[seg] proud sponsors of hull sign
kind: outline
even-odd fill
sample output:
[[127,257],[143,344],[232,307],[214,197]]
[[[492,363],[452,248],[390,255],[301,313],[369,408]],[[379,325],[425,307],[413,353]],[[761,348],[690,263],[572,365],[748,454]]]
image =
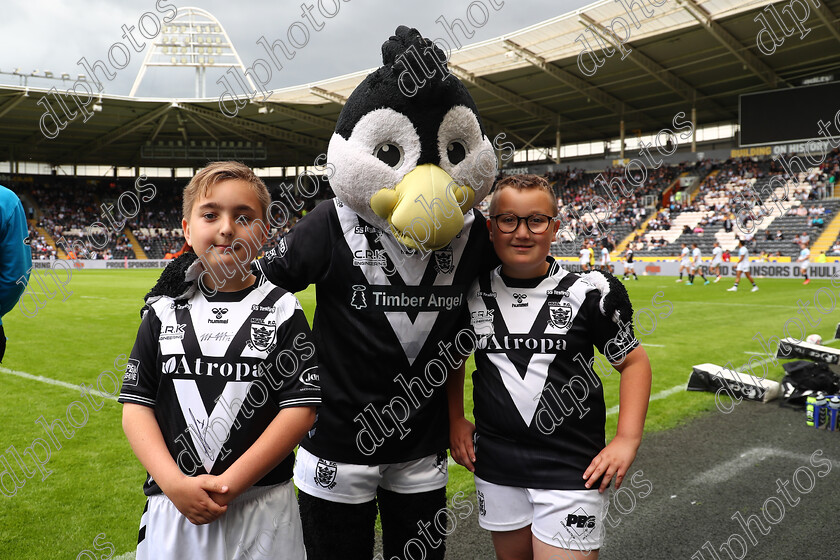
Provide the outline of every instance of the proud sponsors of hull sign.
[[[761,262],[751,262],[750,267],[750,273],[754,276],[770,278],[803,278],[799,265],[795,262],[785,263]],[[635,271],[637,275],[674,276],[679,275],[679,261],[666,261],[664,262],[635,262]],[[811,263],[809,267],[809,276],[813,279],[829,279],[836,273],[840,273],[840,261],[830,263]],[[731,262],[722,263],[720,267],[722,276],[735,277],[736,263]],[[624,273],[624,262],[613,262],[616,276]],[[704,262],[704,273],[709,275],[709,267],[708,262]],[[574,266],[579,269],[579,264]]]

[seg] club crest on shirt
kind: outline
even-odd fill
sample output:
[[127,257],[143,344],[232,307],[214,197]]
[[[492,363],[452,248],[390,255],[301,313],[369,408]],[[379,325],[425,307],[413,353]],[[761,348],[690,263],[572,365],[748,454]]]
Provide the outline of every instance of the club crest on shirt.
[[434,262],[434,269],[439,274],[449,274],[453,272],[454,268],[453,255],[452,247],[448,246],[434,252],[435,261]]
[[284,238],[281,238],[278,244],[277,251],[279,257],[283,257],[287,251],[287,244],[285,240],[285,236]]
[[570,326],[572,317],[572,311],[571,304],[567,302],[549,302],[549,315],[548,322],[550,326],[559,329],[566,329]]
[[261,318],[251,318],[250,333],[250,340],[247,342],[250,347],[260,351],[269,352],[275,347],[276,331],[276,326],[275,321]]
[[337,463],[320,459],[319,460],[316,466],[316,472],[314,478],[315,483],[324,488],[329,489],[334,488],[337,483],[336,481],[337,471]]

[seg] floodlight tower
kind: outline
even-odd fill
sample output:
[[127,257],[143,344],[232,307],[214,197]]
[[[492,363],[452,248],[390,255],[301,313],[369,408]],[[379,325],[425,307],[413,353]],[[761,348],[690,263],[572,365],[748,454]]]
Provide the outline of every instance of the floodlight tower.
[[[220,22],[211,14],[203,9],[192,7],[179,8],[174,19],[167,24],[162,24],[162,29],[148,50],[128,96],[134,96],[145,74],[147,68],[151,66],[172,67],[194,67],[196,71],[195,78],[195,96],[203,99],[206,95],[205,81],[207,68],[223,68],[238,67],[245,75],[245,68],[239,55]],[[253,89],[257,89],[250,76],[244,75]]]

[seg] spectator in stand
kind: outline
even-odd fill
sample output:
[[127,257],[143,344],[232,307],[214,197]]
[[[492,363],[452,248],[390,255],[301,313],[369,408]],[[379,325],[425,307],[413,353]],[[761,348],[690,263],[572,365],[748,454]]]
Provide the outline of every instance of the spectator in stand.
[[835,241],[835,242],[830,251],[832,255],[840,255],[840,241]]

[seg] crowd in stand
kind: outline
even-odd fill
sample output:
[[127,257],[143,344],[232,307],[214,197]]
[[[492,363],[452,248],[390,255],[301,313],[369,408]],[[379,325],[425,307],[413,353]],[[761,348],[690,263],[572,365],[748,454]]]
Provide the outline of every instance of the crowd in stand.
[[[181,228],[182,210],[182,192],[187,180],[160,179],[152,178],[145,182],[155,185],[155,194],[148,200],[142,200],[136,216],[126,220],[115,207],[110,212],[119,229],[103,215],[102,204],[116,206],[119,195],[125,192],[135,193],[134,179],[115,179],[93,180],[59,177],[39,180],[27,184],[11,185],[12,190],[22,195],[27,195],[41,211],[37,217],[32,210],[27,217],[35,219],[35,227],[30,226],[30,237],[34,260],[46,260],[57,258],[57,251],[36,228],[43,228],[56,244],[63,237],[69,246],[84,247],[71,257],[95,259],[135,258],[133,242],[126,230],[130,231],[140,248],[150,258],[163,258],[179,251],[185,242]],[[302,210],[291,214],[282,228],[271,228],[269,242],[264,246],[265,250],[276,246],[276,234],[287,231],[297,220],[316,204],[316,199],[306,199]],[[103,246],[106,233],[98,226],[94,226],[98,222],[105,225],[109,243]],[[273,218],[279,224],[284,217],[279,212]],[[94,246],[90,233],[95,233],[93,238],[100,247]],[[270,191],[278,189],[273,182],[269,186]]]
[[[546,177],[553,184],[564,226],[577,236],[614,246],[615,240],[601,239],[593,220],[601,222],[601,231],[633,231],[648,217],[652,208],[655,214],[649,222],[644,240],[638,235],[630,247],[639,251],[660,251],[669,245],[665,237],[651,233],[669,231],[677,214],[688,211],[706,213],[694,227],[684,226],[682,233],[701,234],[720,223],[727,232],[750,224],[737,224],[730,199],[745,188],[776,174],[787,175],[778,161],[740,158],[717,164],[708,160],[649,169],[644,181],[637,170],[629,183],[624,167],[612,167],[596,172],[569,167],[547,173]],[[122,192],[133,192],[133,179],[84,180],[67,177],[34,182],[16,190],[28,193],[41,210],[37,224],[56,241],[63,236],[69,241],[78,240],[88,250],[87,258],[134,258],[133,242],[126,233],[109,228],[109,243],[102,249],[94,247],[86,233],[95,222],[105,222],[98,204],[113,203]],[[142,203],[137,215],[124,223],[149,258],[159,258],[179,251],[184,243],[181,227],[181,194],[186,180],[149,179],[158,185],[154,198]],[[805,201],[822,198],[840,179],[840,150],[833,150],[819,167],[788,190],[789,199]],[[706,177],[692,201],[673,195],[666,206],[662,207],[663,191],[682,173],[705,175],[714,165],[720,169],[717,174]],[[807,217],[810,228],[821,229],[830,219],[830,211],[821,205],[790,207],[789,213]],[[49,259],[56,257],[56,252],[38,231],[31,228],[30,237],[34,259]],[[277,235],[286,231],[317,202],[307,198],[305,210],[295,212],[279,231],[274,228],[264,249],[275,247]],[[609,193],[609,181],[617,178],[621,180],[624,191],[632,191],[629,196],[617,190]],[[782,240],[781,230],[774,234],[769,231],[763,234],[765,240]],[[751,211],[758,217],[767,212],[766,208],[758,206]],[[832,254],[840,254],[839,242],[832,250]],[[487,200],[478,205],[486,214]]]

